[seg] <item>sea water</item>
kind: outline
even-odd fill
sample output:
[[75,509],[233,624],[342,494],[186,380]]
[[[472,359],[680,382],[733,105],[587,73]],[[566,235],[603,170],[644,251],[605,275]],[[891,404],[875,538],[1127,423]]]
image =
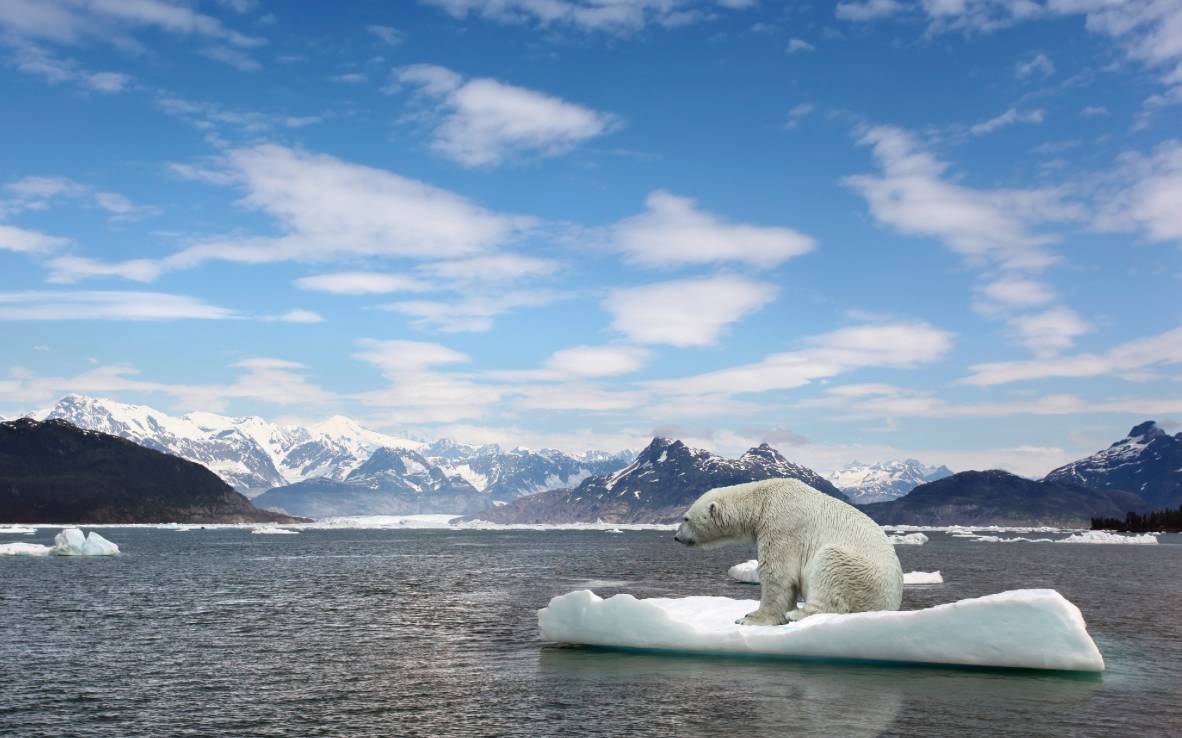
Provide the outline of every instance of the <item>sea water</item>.
[[[1182,736],[1182,536],[1161,536],[1159,546],[996,544],[931,533],[927,545],[897,547],[905,570],[942,571],[945,584],[905,590],[905,609],[1019,588],[1054,588],[1080,607],[1107,663],[1103,676],[1081,677],[1038,672],[854,665],[631,653],[541,643],[535,613],[553,596],[579,588],[649,597],[705,594],[749,599],[754,589],[726,577],[728,567],[753,555],[744,547],[702,551],[676,545],[668,532],[372,530],[304,530],[297,536],[256,536],[247,528],[214,530],[102,529],[122,552],[110,558],[0,557],[0,736],[197,736],[681,735],[904,736]],[[57,528],[43,528],[23,541],[48,544]]]

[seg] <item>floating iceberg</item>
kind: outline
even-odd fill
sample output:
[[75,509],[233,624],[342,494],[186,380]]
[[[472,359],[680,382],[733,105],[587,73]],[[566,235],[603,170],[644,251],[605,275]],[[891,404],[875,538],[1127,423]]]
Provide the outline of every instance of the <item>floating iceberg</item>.
[[888,537],[891,543],[895,545],[923,545],[927,543],[929,539],[924,533],[916,532],[897,535],[889,535]]
[[1075,533],[1058,541],[1062,543],[1122,544],[1157,544],[1158,540],[1155,535],[1148,533],[1142,534],[1124,535],[1102,530],[1089,530]]
[[66,528],[55,536],[55,544],[50,552],[55,555],[68,556],[102,556],[115,555],[119,553],[119,547],[92,530],[88,535],[76,528]]
[[0,556],[11,555],[48,556],[52,551],[52,547],[36,544],[20,542],[12,543],[0,544]]
[[760,581],[757,567],[759,560],[753,559],[748,561],[737,564],[729,568],[728,575],[731,579],[745,583],[758,584]]
[[918,571],[904,572],[903,581],[904,585],[925,585],[942,584],[944,581],[940,571],[928,572]]
[[[754,584],[759,584],[758,560],[753,559],[733,566],[728,570],[728,576],[739,582]],[[913,571],[904,573],[903,581],[905,585],[943,584],[943,580],[940,571],[930,572]]]
[[251,530],[252,535],[253,534],[284,535],[293,535],[298,534],[298,531],[283,528],[265,527],[257,527]]
[[638,599],[625,593],[604,599],[585,589],[555,597],[537,613],[543,640],[583,645],[717,655],[753,655],[794,658],[935,664],[1103,672],[1104,660],[1089,634],[1080,610],[1053,589],[1012,590],[915,611],[885,611],[843,615],[817,614],[797,623],[778,626],[735,625],[734,620],[759,607],[757,601],[701,596],[672,599],[666,598]]
[[37,532],[35,528],[20,526],[0,526],[0,535],[29,535],[34,534]]
[[77,528],[66,528],[56,535],[53,546],[25,543],[12,543],[0,545],[0,555],[59,556],[107,556],[119,554],[118,546],[93,531],[87,535]]
[[1016,543],[1020,542],[1029,543],[1048,543],[1055,542],[1055,539],[1045,538],[1040,538],[1034,539],[1023,537],[1004,537],[992,535],[975,535],[969,536],[970,540],[977,542],[1002,543]]
[[604,531],[605,533],[614,534],[622,534],[624,531],[618,528],[612,528]]

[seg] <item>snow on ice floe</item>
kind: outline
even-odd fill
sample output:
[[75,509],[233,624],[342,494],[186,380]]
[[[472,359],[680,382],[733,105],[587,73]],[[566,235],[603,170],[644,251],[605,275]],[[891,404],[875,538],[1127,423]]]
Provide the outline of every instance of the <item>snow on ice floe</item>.
[[273,527],[256,527],[250,531],[254,534],[281,535],[293,535],[298,534],[298,531],[283,528]]
[[[760,580],[757,568],[758,560],[753,559],[733,566],[728,570],[728,576],[739,582],[754,584],[758,584]],[[919,585],[942,584],[943,579],[940,571],[930,572],[914,571],[904,573],[904,585]]]
[[924,533],[916,532],[903,534],[887,535],[890,542],[895,545],[923,545],[927,543],[929,539]]
[[37,532],[36,528],[21,526],[0,526],[0,535],[31,535]]
[[1053,589],[1017,590],[935,606],[923,610],[814,615],[800,622],[778,626],[739,626],[733,621],[758,607],[758,601],[706,596],[640,599],[625,593],[604,599],[585,589],[555,597],[537,615],[544,640],[582,645],[717,655],[753,655],[796,658],[936,664],[1100,672],[1104,669],[1103,657],[1088,633],[1080,610]]
[[53,546],[25,543],[0,544],[0,555],[59,556],[111,556],[119,553],[119,547],[94,531],[87,534],[76,528],[66,528],[56,535]]
[[1126,535],[1100,530],[1090,530],[1075,533],[1057,542],[1064,543],[1118,544],[1157,544],[1159,539],[1152,533]]

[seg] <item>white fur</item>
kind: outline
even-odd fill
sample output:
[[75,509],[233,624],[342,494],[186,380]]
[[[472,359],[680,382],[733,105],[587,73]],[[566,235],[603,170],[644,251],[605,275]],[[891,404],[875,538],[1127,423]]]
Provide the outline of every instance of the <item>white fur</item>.
[[[674,539],[683,544],[708,548],[735,543],[756,544],[761,591],[760,608],[736,622],[744,624],[775,625],[798,620],[818,612],[841,613],[899,609],[902,597],[903,573],[893,546],[879,526],[853,506],[826,495],[795,479],[775,479],[713,489],[702,495],[689,509]],[[798,599],[806,603],[797,608]]]

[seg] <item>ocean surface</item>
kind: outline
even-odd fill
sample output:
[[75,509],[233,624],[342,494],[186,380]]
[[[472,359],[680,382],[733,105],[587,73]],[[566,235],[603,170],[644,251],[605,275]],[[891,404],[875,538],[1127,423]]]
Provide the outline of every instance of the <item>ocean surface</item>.
[[[553,596],[581,588],[643,596],[717,595],[757,599],[757,587],[729,582],[725,570],[754,553],[743,547],[705,551],[679,547],[668,532],[361,530],[307,530],[292,536],[251,535],[248,529],[193,530],[102,528],[124,552],[115,558],[0,557],[0,736],[621,736],[630,735],[856,736],[1182,736],[1182,536],[1163,536],[1158,546],[981,543],[930,532],[927,546],[897,546],[905,570],[942,570],[946,584],[907,588],[903,607],[910,609],[1017,588],[1054,587],[1080,607],[1109,667],[1102,676],[902,666],[868,666],[630,653],[542,644],[535,614]],[[57,528],[41,528],[35,536],[5,536],[1,540],[49,544]]]

